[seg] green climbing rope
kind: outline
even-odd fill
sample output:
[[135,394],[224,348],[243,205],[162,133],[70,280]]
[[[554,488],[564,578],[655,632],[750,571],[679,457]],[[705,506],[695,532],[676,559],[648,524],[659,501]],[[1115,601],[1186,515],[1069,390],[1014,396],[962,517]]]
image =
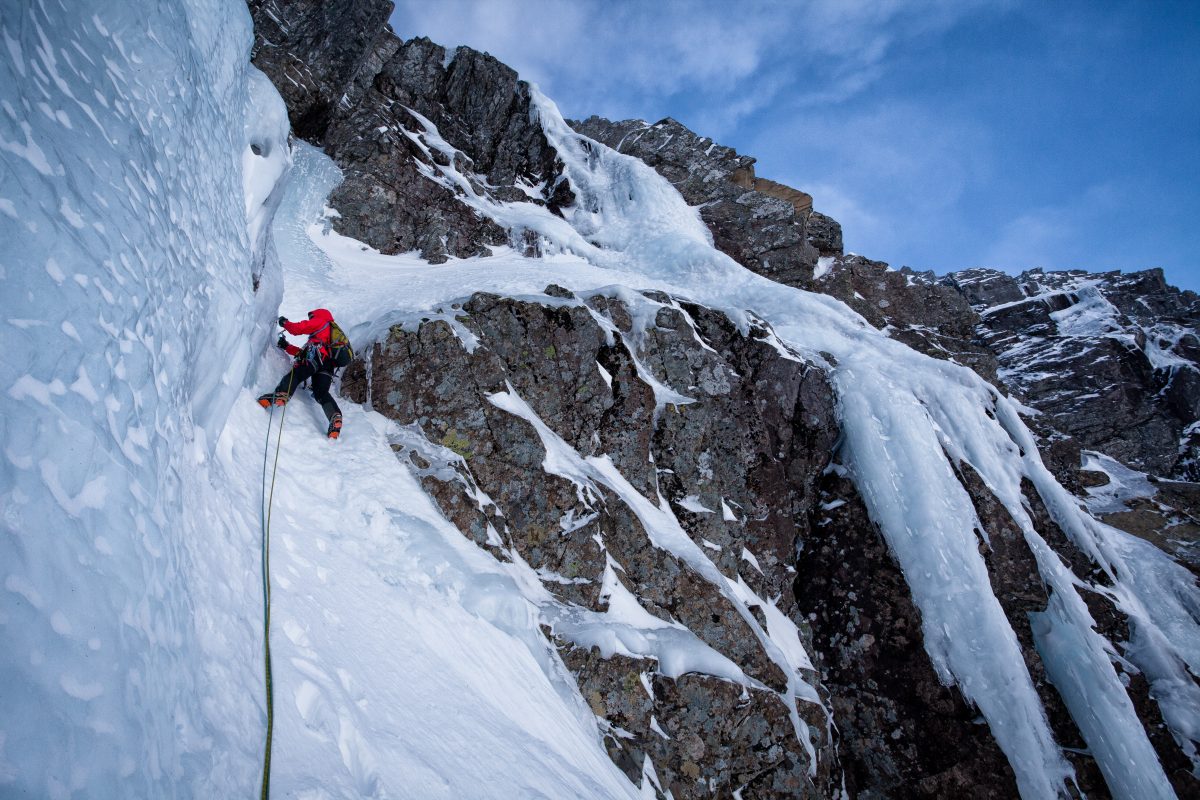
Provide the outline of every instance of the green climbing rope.
[[[270,643],[270,602],[269,555],[271,515],[274,490],[287,404],[285,402],[278,431],[274,463],[272,469],[269,493],[267,492],[266,473],[271,430],[275,408],[272,404],[264,453],[262,484],[265,496],[260,508],[260,518],[262,530],[261,557],[264,619],[264,656],[267,723],[260,800],[268,800],[270,791],[270,777],[273,731],[273,691]],[[289,398],[292,384],[289,380]]]

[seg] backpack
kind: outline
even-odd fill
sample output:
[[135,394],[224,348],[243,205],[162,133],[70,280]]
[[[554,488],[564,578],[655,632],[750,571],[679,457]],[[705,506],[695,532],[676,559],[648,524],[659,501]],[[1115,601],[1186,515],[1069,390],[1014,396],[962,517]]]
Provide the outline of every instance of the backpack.
[[349,339],[336,322],[331,322],[330,339],[331,357],[337,367],[344,368],[350,364],[354,356],[353,349]]
[[[311,364],[313,369],[318,370],[325,366],[327,361],[335,368],[344,368],[350,364],[354,355],[352,346],[347,336],[335,321],[331,321],[326,327],[330,329],[328,346],[310,339],[301,355]],[[311,335],[314,337],[325,329],[324,327]]]

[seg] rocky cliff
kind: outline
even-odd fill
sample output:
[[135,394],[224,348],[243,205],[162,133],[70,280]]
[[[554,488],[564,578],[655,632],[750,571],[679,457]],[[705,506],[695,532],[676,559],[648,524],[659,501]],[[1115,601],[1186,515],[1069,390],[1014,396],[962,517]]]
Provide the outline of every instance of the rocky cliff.
[[[519,559],[534,567],[553,596],[581,608],[615,614],[626,593],[655,617],[675,621],[761,685],[751,692],[701,672],[677,675],[662,661],[584,644],[570,622],[547,631],[605,729],[609,755],[636,782],[649,755],[665,788],[678,798],[737,792],[743,797],[835,797],[842,782],[854,796],[1015,796],[1014,774],[973,707],[940,681],[923,650],[920,622],[905,580],[837,461],[835,399],[819,367],[781,354],[768,328],[755,325],[744,335],[723,315],[678,298],[630,293],[597,294],[581,298],[552,285],[538,300],[475,295],[458,308],[436,310],[452,316],[397,327],[344,377],[344,393],[409,427],[394,445],[457,527],[501,560]],[[1028,615],[1044,610],[1049,599],[1028,544],[1001,505],[964,464],[962,476],[992,541],[988,561],[992,582],[1016,630],[1059,742],[1068,748],[1079,786],[1091,796],[1104,796],[1105,784],[1093,761],[1074,754],[1087,746],[1042,668]],[[690,538],[731,581],[744,581],[754,601],[752,623],[723,595],[718,582],[656,546],[652,530],[610,489],[583,493],[574,481],[546,476],[547,435],[491,400],[513,389],[560,439],[584,456],[607,455],[642,495],[663,498]],[[789,678],[757,631],[770,628],[775,607],[797,628],[816,661],[800,674],[814,693],[795,704],[814,749],[810,754],[788,720]],[[1132,691],[1151,726],[1160,755],[1182,786],[1192,786],[1188,763],[1163,728],[1144,679],[1130,672]],[[1084,576],[1104,580],[1041,510],[1037,527]],[[1097,594],[1093,613],[1106,637],[1128,638],[1122,614]],[[662,403],[662,386],[688,390],[687,403]]]
[[1131,273],[1044,272],[1036,269],[1014,277],[993,270],[975,269],[952,273],[942,283],[959,290],[979,315],[978,336],[998,358],[1000,378],[1027,404],[1043,414],[1049,425],[1076,438],[1086,448],[1104,453],[1142,471],[1166,477],[1197,479],[1197,439],[1194,424],[1200,416],[1200,296],[1168,286],[1160,269]]
[[[609,753],[633,780],[640,780],[646,754],[676,797],[693,796],[702,785],[743,791],[745,796],[829,796],[836,786],[830,722],[812,685],[821,686],[811,665],[802,675],[812,695],[797,703],[792,670],[762,635],[782,624],[770,613],[803,623],[792,592],[795,539],[817,508],[816,482],[827,465],[836,431],[831,390],[815,366],[781,356],[762,326],[744,336],[720,315],[676,298],[625,293],[580,298],[552,285],[538,301],[476,295],[452,313],[466,334],[440,319],[392,330],[343,380],[346,395],[414,428],[414,436],[397,444],[398,454],[421,472],[431,493],[463,531],[503,560],[521,559],[537,570],[550,593],[581,608],[618,613],[627,593],[653,616],[676,622],[755,681],[751,692],[726,679],[674,671],[662,660],[580,646],[569,624],[550,632],[595,714],[604,720]],[[584,457],[605,455],[640,495],[664,497],[687,533],[729,580],[747,579],[741,591],[762,599],[748,619],[726,596],[720,580],[653,544],[654,533],[609,487],[592,492],[565,478],[546,477],[547,437],[534,424],[497,406],[490,397],[515,390],[552,432]],[[656,397],[655,383],[685,389],[694,399]],[[805,733],[798,737],[789,715],[798,711]]]
[[[966,365],[1024,402],[1046,460],[1060,481],[1078,491],[1098,488],[1114,480],[1102,471],[1084,469],[1084,450],[1099,452],[1163,479],[1119,507],[1101,511],[1106,521],[1154,541],[1194,564],[1200,511],[1194,500],[1200,437],[1200,366],[1196,335],[1200,298],[1166,284],[1160,269],[1131,273],[1044,272],[1036,269],[1015,277],[992,269],[963,270],[941,277],[842,252],[841,229],[836,222],[813,211],[807,194],[792,210],[772,200],[753,173],[754,160],[693,133],[674,120],[613,122],[594,117],[573,124],[578,131],[644,160],[675,185],[700,212],[719,247],[751,269],[784,283],[837,297],[877,327],[927,355]],[[777,183],[767,182],[768,190],[782,197]]]
[[688,203],[699,208],[701,217],[712,232],[714,245],[754,272],[793,285],[805,285],[822,250],[840,252],[840,227],[833,220],[818,215],[812,230],[818,241],[810,241],[809,222],[814,215],[811,195],[755,176],[755,159],[696,134],[669,117],[654,124],[631,120],[616,123],[597,117],[571,124],[579,132],[622,153],[633,155],[645,161],[673,184]]
[[[760,318],[735,318],[683,296],[612,288],[580,294],[551,285],[535,298],[481,294],[385,332],[345,374],[342,392],[401,424],[393,447],[460,531],[498,559],[532,566],[557,614],[544,630],[596,716],[613,762],[657,796],[822,797],[1012,797],[1019,781],[994,731],[929,658],[914,590],[842,462],[844,430],[828,357],[790,350]],[[963,272],[942,279],[844,253],[838,223],[814,211],[809,195],[755,175],[754,160],[693,133],[674,120],[614,123],[594,117],[573,125],[588,138],[648,163],[699,211],[717,249],[771,280],[837,297],[889,336],[935,358],[960,362],[1021,398],[1059,479],[1082,492],[1080,448],[1096,450],[1145,471],[1194,478],[1196,297],[1166,288],[1160,272],[1105,276]],[[490,253],[497,245],[539,255],[539,236],[480,212],[484,204],[528,204],[560,212],[576,204],[576,192],[531,108],[531,89],[492,56],[395,36],[385,24],[391,3],[368,0],[317,3],[250,0],[256,27],[255,60],[285,95],[296,134],[325,149],[346,176],[330,198],[335,229],[385,253],[418,251],[431,263]],[[1032,528],[1016,520],[964,458],[956,472],[977,516],[988,580],[1016,640],[1049,726],[1083,793],[1105,797],[1115,779],[1090,755],[1087,725],[1054,678],[1037,623],[1061,600],[1044,580],[1046,544],[1079,581],[1096,631],[1118,645],[1134,638],[1108,571],[1059,527],[1032,484],[1022,489]],[[1189,743],[1173,737],[1146,675],[1120,657],[1114,665],[1163,768],[1180,796],[1200,791]],[[596,618],[653,625],[656,635],[598,641],[590,626]],[[1170,495],[1132,497],[1167,518],[1193,496],[1183,482]],[[1164,541],[1185,531],[1176,515],[1173,529],[1142,520],[1142,535]]]
[[451,52],[427,39],[399,40],[385,24],[393,5],[387,0],[287,3],[276,0],[250,0],[256,31],[253,62],[274,79],[288,103],[295,134],[326,150],[342,168],[346,178],[329,200],[342,215],[334,222],[337,230],[388,254],[415,250],[432,263],[485,253],[488,245],[521,244],[521,232],[507,231],[457,200],[455,191],[429,178],[444,154],[415,141],[411,133],[431,124],[460,153],[456,169],[471,179],[469,190],[484,197],[556,205],[572,201],[566,186],[555,185],[555,155],[531,117],[528,86],[510,68],[486,54],[463,47]]

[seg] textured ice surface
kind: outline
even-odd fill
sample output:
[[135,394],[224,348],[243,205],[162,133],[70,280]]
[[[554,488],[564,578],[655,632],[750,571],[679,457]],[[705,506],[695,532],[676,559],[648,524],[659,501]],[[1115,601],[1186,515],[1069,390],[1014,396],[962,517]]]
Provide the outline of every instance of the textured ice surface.
[[[9,380],[0,401],[0,797],[246,797],[257,791],[265,729],[258,546],[266,416],[245,386],[272,385],[287,363],[270,345],[284,289],[274,236],[309,242],[301,227],[269,224],[290,183],[301,190],[308,172],[289,178],[286,118],[278,95],[248,63],[250,24],[244,3],[6,3],[0,16],[0,236],[1,356]],[[390,449],[394,425],[345,403],[347,434],[333,451],[309,406],[298,399],[287,418],[273,511],[275,615],[275,792],[295,797],[623,797],[637,793],[604,752],[594,718],[537,626],[536,580],[512,564],[514,577],[446,522]],[[307,294],[305,250],[285,250],[296,291],[282,302],[297,317],[330,293]]]
[[1108,476],[1108,483],[1102,486],[1088,488],[1086,502],[1088,509],[1095,515],[1124,511],[1128,509],[1127,502],[1137,498],[1150,498],[1156,494],[1156,489],[1150,482],[1146,473],[1140,472],[1121,464],[1114,459],[1094,451],[1083,451],[1083,469],[1102,472]]
[[[250,334],[274,305],[252,294],[241,158],[249,128],[286,151],[286,130],[247,118],[249,18],[244,7],[177,3],[137,4],[83,1],[5,3],[0,19],[0,197],[1,346],[7,388],[0,393],[0,612],[0,795],[42,797],[211,795],[200,786],[248,787],[255,779],[260,723],[251,669],[258,652],[252,625],[255,563],[252,534],[220,500],[221,472],[209,459],[254,352],[262,348],[267,333]],[[245,599],[234,615],[209,605],[217,597]]]

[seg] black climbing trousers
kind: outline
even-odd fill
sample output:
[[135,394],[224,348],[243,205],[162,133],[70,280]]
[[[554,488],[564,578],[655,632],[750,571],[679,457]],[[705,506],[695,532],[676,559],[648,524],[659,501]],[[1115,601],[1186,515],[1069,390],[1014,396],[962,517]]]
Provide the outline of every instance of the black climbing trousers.
[[327,360],[317,369],[306,361],[295,363],[290,373],[285,374],[275,390],[276,393],[286,393],[290,397],[305,380],[311,380],[311,391],[314,398],[322,407],[328,420],[332,421],[335,415],[340,415],[340,409],[329,392],[334,376],[335,367]]

